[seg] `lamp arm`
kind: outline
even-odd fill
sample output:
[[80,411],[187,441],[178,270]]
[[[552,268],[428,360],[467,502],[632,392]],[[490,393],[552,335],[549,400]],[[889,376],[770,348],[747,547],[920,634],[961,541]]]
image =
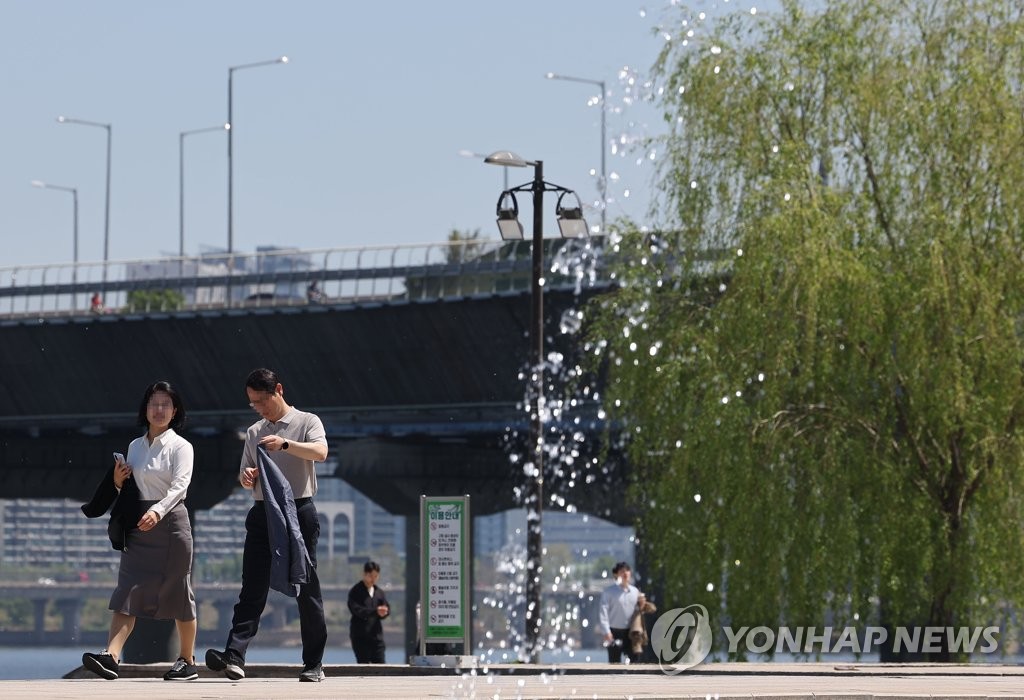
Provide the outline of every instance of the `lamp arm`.
[[570,207],[563,207],[562,202],[566,195],[570,195],[576,199],[576,209],[582,212],[582,204],[578,194],[574,190],[562,189],[560,194],[556,202],[556,215],[561,215],[561,213],[567,209],[573,209]]
[[544,187],[544,191],[551,192],[572,193],[576,192],[574,190],[552,183],[545,181],[543,183]]
[[[574,192],[574,190],[546,181],[542,181],[543,191],[548,192]],[[504,191],[503,193],[526,192],[533,192],[534,183],[531,179],[531,181]]]
[[510,193],[517,192],[533,192],[533,180],[515,187],[506,190],[504,191]]
[[507,209],[503,209],[502,205],[506,198],[511,198],[512,202],[512,211],[514,212],[516,219],[518,216],[518,203],[514,193],[515,190],[505,190],[499,196],[496,206],[496,214],[500,218],[503,211],[507,211]]

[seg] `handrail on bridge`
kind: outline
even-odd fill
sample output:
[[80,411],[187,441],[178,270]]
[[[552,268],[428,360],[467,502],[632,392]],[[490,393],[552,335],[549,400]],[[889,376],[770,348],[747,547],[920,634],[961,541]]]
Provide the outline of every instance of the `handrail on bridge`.
[[[74,316],[96,314],[131,314],[152,312],[334,304],[394,303],[523,291],[530,289],[531,242],[470,239],[428,244],[302,250],[295,248],[266,248],[251,254],[212,252],[194,256],[119,261],[0,267],[0,318]],[[598,283],[595,250],[602,238],[583,240],[545,240],[549,287],[583,287]]]

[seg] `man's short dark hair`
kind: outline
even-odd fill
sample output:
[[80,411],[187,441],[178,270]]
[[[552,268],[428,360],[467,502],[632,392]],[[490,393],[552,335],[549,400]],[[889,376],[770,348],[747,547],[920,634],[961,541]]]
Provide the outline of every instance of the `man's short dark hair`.
[[373,561],[367,561],[364,565],[363,569],[365,573],[376,572],[380,573],[380,568],[379,564]]
[[618,573],[623,570],[631,571],[629,564],[623,561],[617,563],[613,566],[612,571],[613,575]]
[[259,368],[252,371],[248,376],[246,380],[245,386],[254,390],[269,393],[274,393],[277,385],[280,381],[276,373],[269,369],[265,368]]

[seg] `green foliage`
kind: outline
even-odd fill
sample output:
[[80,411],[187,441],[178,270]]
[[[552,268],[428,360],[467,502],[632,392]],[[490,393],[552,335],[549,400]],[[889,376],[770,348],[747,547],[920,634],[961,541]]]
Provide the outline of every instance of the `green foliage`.
[[668,42],[655,68],[665,87],[661,104],[672,132],[664,139],[661,184],[669,235],[628,234],[619,245],[621,288],[594,305],[591,354],[608,369],[605,405],[626,428],[641,538],[672,601],[704,604],[720,621],[746,625],[822,625],[826,618],[905,624],[965,625],[986,623],[1002,604],[1021,605],[1024,372],[1022,257],[1024,253],[1024,124],[1020,115],[1024,74],[1024,24],[1019,7],[994,0],[899,3],[869,0],[831,3],[813,14],[791,0],[773,17],[738,13],[713,26],[687,16],[692,38]]
[[448,240],[450,243],[457,244],[461,243],[463,245],[454,245],[447,250],[447,263],[458,263],[468,261],[478,257],[482,249],[480,242],[481,238],[481,232],[479,228],[472,231],[462,231],[453,228],[448,235]]
[[182,294],[178,290],[168,289],[152,289],[148,290],[133,290],[128,293],[127,302],[127,311],[132,312],[170,311],[182,308],[184,301]]
[[34,623],[33,608],[31,601],[23,599],[15,600],[0,600],[0,629],[18,630],[21,629],[31,629]]

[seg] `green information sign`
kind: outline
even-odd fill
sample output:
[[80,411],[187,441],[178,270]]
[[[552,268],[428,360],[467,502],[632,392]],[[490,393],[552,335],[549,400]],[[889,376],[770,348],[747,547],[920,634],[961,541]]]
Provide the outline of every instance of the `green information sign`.
[[462,641],[465,650],[469,648],[469,584],[468,568],[471,564],[469,553],[469,530],[471,523],[469,513],[469,497],[437,497],[421,496],[421,614],[422,644],[439,642],[448,643]]

